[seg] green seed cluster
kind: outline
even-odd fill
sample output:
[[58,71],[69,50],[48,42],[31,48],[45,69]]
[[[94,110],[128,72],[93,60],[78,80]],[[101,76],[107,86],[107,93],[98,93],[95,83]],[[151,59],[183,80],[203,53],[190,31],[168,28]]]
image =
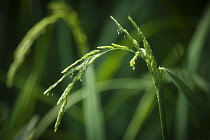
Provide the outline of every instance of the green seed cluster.
[[145,60],[150,71],[153,76],[157,75],[158,71],[157,66],[157,64],[154,57],[151,48],[150,50],[150,46],[145,37],[138,26],[137,25],[129,15],[128,18],[130,22],[131,22],[133,26],[137,29],[138,35],[140,35],[141,36],[143,40],[143,44],[145,51],[145,53],[143,57],[141,57]]
[[158,76],[159,70],[157,68],[157,64],[155,60],[151,48],[150,50],[150,46],[145,37],[138,26],[137,25],[129,15],[128,18],[128,19],[137,30],[138,34],[139,35],[140,35],[143,40],[143,47],[145,48],[141,48],[137,41],[134,39],[132,37],[127,30],[122,27],[112,16],[111,19],[113,19],[118,27],[119,28],[118,33],[124,32],[128,38],[133,44],[137,51],[135,53],[134,57],[131,59],[130,64],[134,71],[135,67],[135,61],[137,60],[138,56],[140,56],[146,61],[148,68],[150,72],[153,76],[154,80],[158,80]]
[[116,20],[111,16],[110,18],[115,22],[119,29],[118,31],[117,29],[118,34],[124,32],[125,34],[132,43],[133,43],[134,47],[138,50],[140,46],[136,40],[132,38],[132,37],[127,30],[122,27],[117,21],[118,20]]
[[14,54],[14,61],[10,66],[7,76],[7,86],[10,87],[12,86],[13,82],[13,80],[19,67],[20,67],[24,60],[26,55],[27,55],[30,50],[31,47],[34,41],[42,34],[46,31],[47,26],[48,26],[56,22],[59,18],[59,16],[57,15],[52,15],[43,19],[27,32],[27,33],[23,39],[18,46]]
[[[123,50],[130,51],[135,53],[134,51],[129,49],[125,46],[123,46],[116,44],[112,44],[112,46],[101,46],[97,47],[98,49],[99,50],[94,50],[86,54],[78,60],[66,68],[60,73],[62,73],[64,74],[61,78],[47,89],[44,93],[45,95],[49,95],[49,92],[59,84],[64,78],[68,77],[72,78],[72,81],[67,87],[59,99],[57,103],[57,105],[60,105],[62,101],[62,103],[61,107],[58,113],[57,119],[55,125],[55,129],[54,131],[56,132],[59,125],[63,116],[65,111],[65,107],[67,104],[67,98],[69,94],[75,83],[75,82],[80,81],[82,81],[82,77],[85,73],[90,64],[91,64],[98,58],[104,54],[110,51],[115,50]],[[76,73],[78,74],[73,74]]]
[[130,66],[135,70],[135,64],[138,57],[142,57],[145,60],[150,71],[153,76],[154,81],[156,82],[158,78],[158,72],[157,65],[149,45],[146,39],[141,31],[134,21],[133,21],[131,17],[128,17],[129,20],[137,30],[139,35],[143,38],[143,44],[144,48],[141,48],[137,41],[134,39],[132,37],[127,30],[122,27],[113,17],[111,17],[115,22],[119,28],[118,33],[125,33],[125,34],[132,43],[136,49],[136,51],[133,50],[128,48],[128,47],[112,43],[112,46],[101,46],[97,47],[97,50],[94,50],[86,54],[78,60],[66,68],[62,71],[63,75],[60,79],[47,89],[44,93],[45,94],[49,95],[49,92],[59,84],[64,78],[69,77],[73,80],[72,81],[67,87],[59,99],[57,103],[58,106],[62,103],[61,107],[58,113],[57,119],[55,125],[55,129],[54,131],[56,132],[59,125],[63,116],[65,111],[65,107],[67,104],[67,98],[70,92],[74,85],[76,81],[81,81],[82,77],[85,73],[90,64],[91,64],[98,58],[104,54],[110,51],[115,50],[122,50],[129,51],[135,54],[133,58],[132,58],[130,62]]

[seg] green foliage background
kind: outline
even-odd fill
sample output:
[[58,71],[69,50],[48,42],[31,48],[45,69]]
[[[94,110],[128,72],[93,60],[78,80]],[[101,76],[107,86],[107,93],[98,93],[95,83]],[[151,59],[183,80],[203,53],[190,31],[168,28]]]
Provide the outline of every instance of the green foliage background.
[[[158,64],[171,70],[175,73],[198,95],[202,98],[206,99],[205,105],[200,108],[207,114],[201,114],[194,111],[180,92],[171,82],[167,77],[164,77],[163,91],[166,110],[166,117],[168,125],[169,140],[192,140],[203,139],[207,140],[210,136],[210,123],[209,118],[210,102],[210,88],[209,83],[210,79],[209,68],[210,61],[209,57],[210,47],[210,3],[206,0],[181,1],[159,0],[110,0],[104,1],[66,0],[64,4],[70,6],[78,17],[79,22],[73,22],[74,27],[64,20],[60,19],[46,28],[34,42],[23,63],[19,68],[15,76],[13,85],[10,89],[6,86],[7,74],[10,66],[14,59],[14,52],[18,45],[26,34],[34,25],[47,16],[51,15],[53,11],[49,8],[50,3],[58,4],[57,1],[43,0],[39,1],[35,0],[5,0],[0,2],[0,139],[8,140],[13,139],[23,140],[28,139],[43,139],[55,140],[60,139],[64,140],[71,139],[77,140],[85,139],[132,140],[136,139],[151,140],[155,140],[162,139],[155,91],[145,63],[140,58],[136,62],[136,68],[134,72],[128,63],[133,56],[127,52],[117,51],[112,52],[103,56],[96,61],[90,71],[86,73],[85,80],[81,83],[77,83],[72,90],[64,116],[57,132],[53,132],[55,120],[60,106],[55,106],[59,97],[64,90],[68,83],[70,83],[70,78],[64,81],[53,90],[53,96],[43,96],[44,91],[57,80],[61,76],[60,72],[90,50],[96,49],[97,46],[108,45],[115,43],[132,47],[132,44],[122,35],[117,35],[117,28],[114,22],[109,19],[110,15],[114,16],[122,26],[130,32],[134,38],[141,42],[135,30],[126,18],[129,14],[139,26],[145,35],[152,49]],[[75,26],[79,26],[86,36],[87,42],[83,48],[75,36]],[[208,118],[201,119],[203,116],[208,116]],[[93,92],[97,94],[88,94]]]

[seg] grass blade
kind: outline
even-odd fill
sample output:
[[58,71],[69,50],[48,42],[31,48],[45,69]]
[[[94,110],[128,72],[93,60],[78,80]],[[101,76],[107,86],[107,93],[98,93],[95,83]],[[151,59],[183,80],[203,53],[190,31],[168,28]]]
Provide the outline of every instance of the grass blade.
[[[193,79],[193,75],[195,75],[197,70],[198,70],[203,47],[205,46],[205,43],[207,40],[210,27],[210,2],[207,6],[206,10],[200,20],[192,37],[188,47],[187,54],[187,61],[186,63],[187,77],[185,80],[185,82],[187,82],[190,88],[194,91],[196,82],[197,83],[200,83],[201,86],[198,87],[203,87],[203,85],[197,80]],[[188,106],[183,96],[179,95],[178,101],[177,104],[177,117],[176,122],[177,120],[176,127],[176,139],[183,140],[185,140],[187,135],[186,136],[187,132],[188,112]]]
[[[38,139],[40,136],[47,128],[56,118],[57,116],[57,112],[59,111],[60,107],[58,106],[54,106],[40,121],[37,125],[36,129],[34,133],[34,140]],[[83,95],[81,91],[82,90],[78,90],[78,91],[74,93],[69,95],[68,100],[69,103],[66,106],[66,110],[68,109],[83,99]]]
[[[184,94],[179,94],[178,97],[176,104],[176,118],[175,123],[176,121],[175,128],[175,139],[180,140],[186,140],[187,138],[187,133],[188,115],[189,109],[188,104],[184,96],[182,95]],[[183,133],[184,132],[186,133]]]
[[190,42],[188,50],[187,65],[188,63],[187,68],[188,72],[190,72],[190,74],[194,74],[195,73],[197,68],[198,68],[199,63],[202,49],[204,45],[204,44],[209,36],[210,24],[210,2],[209,2],[206,10],[202,18],[199,23],[193,36]]
[[[35,102],[33,97],[34,91],[33,93],[34,87],[35,83],[36,85],[37,79],[38,77],[34,74],[32,72],[25,82],[25,85],[24,85],[22,90],[21,93],[16,101],[16,104],[13,110],[10,121],[8,126],[8,130],[6,139],[12,139],[17,133],[27,122],[31,116],[34,110],[34,108]],[[23,118],[25,119],[22,119]]]
[[33,133],[35,126],[39,119],[39,117],[37,116],[33,116],[27,125],[28,126],[25,126],[24,130],[22,130],[21,134],[20,134],[14,139],[17,140],[28,140],[32,138],[33,137]]
[[[145,76],[140,79],[128,79],[130,78],[123,79],[114,79],[111,81],[106,82],[102,82],[103,84],[108,86],[105,86],[105,90],[116,89],[122,89],[117,91],[111,96],[111,97],[105,106],[104,109],[106,120],[109,120],[120,107],[121,105],[126,103],[129,99],[139,93],[139,92],[149,88],[152,86],[152,83],[150,79],[149,74],[145,74]],[[128,94],[124,94],[128,92],[130,93]],[[140,85],[142,86],[139,86]]]
[[95,80],[94,76],[93,67],[90,66],[88,70],[86,71],[88,72],[85,76],[85,83],[84,93],[86,97],[86,98],[84,101],[84,106],[86,129],[87,139],[90,140],[96,139],[99,140],[104,140],[105,138],[105,132],[103,116],[102,111],[100,100],[100,98],[97,92],[96,91],[95,84]]
[[165,108],[164,95],[162,91],[162,71],[159,69],[158,68],[159,72],[159,77],[160,81],[157,82],[159,83],[155,82],[154,81],[156,92],[158,103],[159,113],[161,126],[162,136],[163,140],[167,140],[169,139],[168,136],[167,124],[166,117]]
[[142,128],[143,124],[148,117],[152,111],[155,105],[154,102],[156,101],[155,94],[151,94],[145,93],[143,97],[141,99],[135,112],[127,129],[124,136],[123,140],[135,140],[135,138],[140,130]]
[[197,113],[200,113],[200,110],[203,105],[203,101],[201,100],[199,96],[192,92],[192,90],[181,80],[173,73],[169,70],[165,68],[161,68],[167,75],[172,81],[176,86],[182,93],[184,95],[188,102]]
[[36,47],[35,51],[34,62],[33,71],[31,71],[28,77],[25,81],[21,88],[21,92],[16,101],[16,104],[12,113],[11,118],[10,124],[8,126],[8,137],[13,137],[13,133],[15,134],[17,131],[23,127],[32,115],[34,111],[36,102],[36,98],[35,96],[36,92],[34,92],[34,91],[36,87],[35,86],[39,81],[39,79],[42,74],[43,69],[45,65],[45,61],[42,61],[46,59],[46,54],[48,49],[49,41],[51,36],[51,32],[49,32],[46,34],[41,36],[41,38],[37,43],[36,45],[39,46],[45,46],[45,47],[41,49],[37,47]]

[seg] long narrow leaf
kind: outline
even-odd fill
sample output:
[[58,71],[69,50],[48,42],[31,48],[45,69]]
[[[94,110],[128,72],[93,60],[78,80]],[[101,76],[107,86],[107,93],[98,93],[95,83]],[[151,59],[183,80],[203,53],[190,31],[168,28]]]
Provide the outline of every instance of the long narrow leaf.
[[101,106],[100,97],[96,90],[95,84],[95,80],[94,76],[93,67],[90,67],[88,70],[88,74],[85,75],[85,84],[84,93],[83,93],[86,97],[86,99],[84,101],[84,106],[86,129],[87,139],[90,140],[96,139],[99,140],[105,140],[105,132],[103,115]]
[[155,105],[155,94],[153,94],[145,93],[144,95],[139,102],[138,106],[134,114],[126,131],[123,139],[126,140],[134,140],[136,137],[138,133],[142,127],[144,123],[148,117],[151,113]]
[[199,23],[193,36],[191,39],[189,46],[187,58],[187,69],[190,74],[192,73],[193,74],[195,73],[198,67],[200,59],[202,48],[203,48],[206,41],[209,36],[210,24],[210,2],[209,2],[205,12]]
[[[183,140],[187,139],[187,134],[188,128],[187,130],[188,125],[187,127],[188,121],[188,113],[189,107],[185,97],[179,92],[180,94],[178,96],[176,106],[176,114],[175,118],[176,116],[175,122],[176,120],[175,129],[175,137],[176,137],[175,139],[179,140]],[[182,132],[187,132],[185,133]]]
[[7,135],[9,136],[7,137],[13,137],[12,133],[16,134],[15,133],[24,126],[32,115],[34,111],[36,102],[35,103],[36,99],[35,96],[36,92],[34,92],[35,88],[35,85],[39,82],[39,78],[42,73],[43,69],[45,65],[45,61],[42,61],[46,59],[46,55],[50,38],[51,36],[49,31],[47,34],[41,36],[40,40],[39,41],[38,40],[36,45],[39,46],[46,46],[40,50],[37,46],[35,50],[34,63],[33,70],[25,81],[24,86],[22,84],[20,95],[19,94],[17,101],[16,99],[16,104],[13,110],[13,112],[11,116],[11,120],[9,125],[8,126],[9,131]]
[[[36,129],[34,136],[34,140],[38,139],[42,133],[46,130],[49,125],[56,119],[57,113],[59,110],[59,106],[54,106],[41,120],[38,124],[36,128]],[[73,94],[71,94],[68,98],[68,102],[69,102],[66,107],[66,109],[68,109],[83,99],[84,96],[83,95],[81,91],[82,90],[79,90]]]
[[193,92],[192,91],[186,84],[173,73],[169,70],[165,68],[162,68],[162,69],[173,82],[176,86],[182,93],[184,95],[188,102],[197,113],[200,113],[200,110],[203,104],[203,102],[198,95]]
[[[201,57],[202,53],[202,49],[203,49],[208,38],[209,31],[210,27],[210,4],[209,2],[206,9],[197,26],[188,46],[187,53],[187,57],[186,68],[187,72],[186,74],[187,78],[185,80],[186,83],[186,80],[190,88],[194,91],[195,87],[195,84],[199,84],[198,88],[199,87],[204,87],[204,84],[199,81],[200,80],[195,79],[192,75],[196,74],[197,69],[198,70]],[[187,139],[186,138],[188,129],[187,130],[188,124],[188,107],[187,102],[184,98],[184,97],[180,95],[178,96],[177,105],[177,111],[176,120],[175,131],[176,139],[183,140]]]
[[37,122],[38,122],[39,118],[38,116],[33,116],[23,130],[19,130],[22,132],[20,134],[16,136],[15,140],[26,140],[31,139],[32,136],[33,138],[33,131]]

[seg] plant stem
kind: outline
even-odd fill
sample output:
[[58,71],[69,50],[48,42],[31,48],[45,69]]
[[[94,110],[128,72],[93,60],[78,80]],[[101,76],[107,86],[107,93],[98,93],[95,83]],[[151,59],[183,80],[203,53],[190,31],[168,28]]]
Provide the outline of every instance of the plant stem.
[[159,76],[158,80],[159,79],[158,81],[153,77],[154,82],[157,96],[158,102],[159,113],[161,126],[163,140],[168,140],[167,124],[166,119],[165,110],[164,106],[165,108],[164,101],[164,97],[162,93],[162,74],[160,69],[158,69],[159,73],[158,76]]

